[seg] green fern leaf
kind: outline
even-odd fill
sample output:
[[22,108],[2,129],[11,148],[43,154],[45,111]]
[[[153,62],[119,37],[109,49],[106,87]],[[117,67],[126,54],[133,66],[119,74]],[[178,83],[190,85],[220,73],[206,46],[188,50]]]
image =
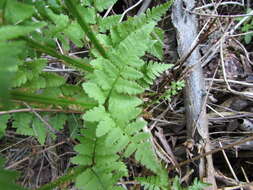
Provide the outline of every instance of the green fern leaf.
[[48,15],[50,19],[55,25],[51,25],[51,27],[49,31],[48,31],[51,36],[53,36],[59,32],[61,32],[68,27],[70,23],[69,20],[68,16],[63,14],[59,14],[59,15],[54,13],[51,9],[46,9],[47,15]]
[[129,56],[134,56],[138,57],[143,56],[148,47],[148,43],[150,42],[149,37],[149,35],[152,31],[156,23],[152,22],[142,26],[128,35],[126,38],[121,41],[117,47],[118,55],[120,55],[124,56],[123,59],[128,57]]
[[105,101],[106,97],[105,93],[101,90],[96,83],[88,82],[82,84],[83,88],[85,91],[89,96],[90,97],[91,97],[98,101],[99,104],[103,104]]
[[139,133],[132,137],[131,140],[133,143],[137,143],[143,141],[145,142],[146,141],[150,138],[150,134],[149,134],[145,132],[139,132]]
[[126,79],[135,80],[139,79],[143,77],[143,74],[139,71],[134,68],[130,67],[125,67],[124,70],[125,71],[121,73],[122,77]]
[[13,119],[14,119],[13,123],[13,127],[17,129],[16,133],[17,132],[19,134],[31,136],[34,136],[34,132],[32,128],[30,126],[33,118],[32,114],[26,113],[17,113],[13,114]]
[[46,88],[46,79],[43,77],[39,76],[35,78],[33,79],[35,80],[32,80],[24,84],[23,87],[32,89],[34,90],[39,89]]
[[150,62],[146,65],[142,67],[144,75],[143,79],[140,80],[141,84],[146,85],[144,84],[149,85],[153,84],[153,82],[160,74],[169,69],[174,65],[170,64],[162,64],[155,62]]
[[156,173],[159,171],[161,166],[158,164],[158,160],[154,157],[154,153],[151,146],[149,142],[147,142],[139,144],[135,153],[135,159],[145,166],[146,167],[152,171]]
[[65,124],[67,119],[67,115],[65,114],[59,113],[61,114],[58,114],[52,117],[50,117],[49,124],[51,124],[52,127],[57,130],[60,130],[64,128],[64,124]]
[[[24,67],[26,68],[28,72],[35,72],[34,75],[40,74],[41,73],[43,68],[46,66],[47,60],[45,59],[36,59],[25,63]],[[28,78],[30,79],[29,76]]]
[[18,129],[17,130],[16,132],[19,134],[25,135],[32,136],[36,137],[40,143],[40,144],[44,144],[46,137],[47,130],[45,125],[42,121],[35,117],[31,114],[27,113],[15,113],[13,116],[14,121],[13,123],[13,127]]
[[81,87],[77,85],[76,85],[65,84],[60,87],[60,88],[63,94],[63,95],[68,96],[76,95],[82,93],[83,91]]
[[118,24],[119,24],[119,23],[121,16],[122,15],[111,15],[113,16],[109,16],[105,18],[99,17],[98,23],[99,25],[100,32],[105,32]]
[[15,0],[7,0],[5,7],[4,16],[5,19],[9,22],[13,24],[19,23],[25,20],[26,19],[31,17],[35,12],[34,6],[26,4],[22,2],[22,3]]
[[19,176],[17,172],[5,170],[3,166],[4,166],[4,158],[3,160],[0,156],[0,185],[2,189],[7,190],[28,190],[16,184],[15,185],[15,181],[18,177]]
[[33,123],[32,121],[33,136],[35,136],[39,142],[40,144],[44,145],[46,139],[47,133],[47,129],[44,123],[38,118],[34,118]]
[[169,186],[168,177],[167,171],[165,170],[161,170],[159,174],[156,176],[141,177],[137,177],[136,180],[140,182],[143,187],[144,185],[144,190],[167,190]]
[[118,179],[122,177],[127,175],[127,170],[125,164],[119,161],[118,162],[119,157],[116,153],[117,150],[110,148],[105,141],[107,137],[103,136],[98,138],[96,136],[96,125],[86,122],[86,129],[80,132],[86,136],[79,138],[81,144],[75,146],[75,150],[80,153],[76,157],[72,158],[72,162],[76,164],[87,165],[91,165],[92,163],[96,163],[96,165],[85,171],[80,175],[76,179],[76,186],[81,189],[92,189],[96,190],[107,189],[114,189],[116,183]]
[[18,70],[15,74],[15,77],[12,84],[13,87],[19,87],[27,82],[28,78],[26,74],[27,73],[22,70]]
[[19,87],[23,85],[27,82],[32,80],[33,78],[37,78],[40,73],[41,73],[43,69],[46,65],[47,60],[43,59],[37,59],[35,60],[29,61],[22,64],[19,64],[18,70],[15,74],[15,76],[12,82],[13,82],[12,85],[14,87]]
[[189,190],[202,190],[211,185],[212,184],[205,183],[201,181],[196,178],[195,177],[193,184],[186,189]]
[[0,41],[10,40],[11,39],[19,37],[24,36],[46,25],[42,22],[39,23],[37,23],[30,25],[25,26],[17,25],[2,26],[0,29]]
[[164,54],[163,50],[164,44],[164,32],[163,30],[159,28],[155,28],[154,32],[151,34],[152,38],[155,42],[156,43],[153,43],[148,51],[150,53],[161,60],[163,59],[163,54]]
[[127,125],[126,130],[128,135],[132,135],[136,134],[147,125],[147,122],[141,118],[138,118],[136,121],[132,122]]
[[44,73],[40,76],[44,77],[46,83],[46,87],[57,87],[63,85],[65,83],[65,79],[62,77],[56,74],[50,73]]
[[116,87],[116,91],[119,93],[127,94],[132,95],[136,95],[144,92],[145,89],[144,89],[139,85],[137,83],[122,79],[118,79]]
[[88,8],[80,6],[78,6],[78,11],[79,9],[80,13],[84,13],[82,15],[85,21],[90,24],[95,24],[96,22],[96,13],[95,8],[92,7],[91,9],[90,7]]
[[6,127],[7,129],[7,123],[11,116],[7,114],[5,115],[0,115],[0,139],[4,136],[5,132]]
[[94,4],[96,9],[101,12],[102,11],[109,8],[111,6],[117,2],[117,0],[94,0]]
[[142,103],[142,102],[139,98],[135,97],[127,96],[128,95],[124,96],[116,93],[113,93],[110,98],[109,103],[109,111],[111,115],[113,118],[121,123],[123,123],[131,120],[136,118],[141,112],[141,109],[136,107]]
[[106,134],[111,131],[111,129],[115,127],[115,125],[114,121],[110,118],[108,118],[110,117],[106,118],[100,122],[99,123],[97,126],[96,135],[98,137],[100,137]]
[[80,48],[83,47],[83,41],[84,33],[80,26],[77,22],[72,22],[64,31],[64,32],[69,39]]
[[146,17],[148,22],[153,21],[157,22],[160,21],[161,18],[166,12],[172,4],[173,2],[173,0],[169,0],[169,1],[165,3],[151,9],[148,9],[146,12]]
[[108,118],[109,116],[108,112],[107,114],[104,107],[102,106],[98,106],[100,107],[96,107],[86,112],[84,116],[83,115],[84,120],[92,122],[97,121],[101,121],[105,119],[103,118]]
[[[47,135],[49,135],[55,139],[55,135],[50,132],[47,128],[46,124],[38,118],[30,113],[16,113],[12,115],[14,120],[13,123],[13,127],[17,129],[16,131],[18,134],[36,137],[40,144],[44,145]],[[43,119],[50,118],[48,122],[50,126],[57,130],[62,130],[67,119],[67,116],[64,114],[57,114],[57,115],[50,117],[48,116],[50,115],[42,115]]]
[[102,70],[96,70],[94,73],[94,74],[96,78],[95,77],[95,82],[104,90],[110,90],[113,83],[113,79],[108,77]]

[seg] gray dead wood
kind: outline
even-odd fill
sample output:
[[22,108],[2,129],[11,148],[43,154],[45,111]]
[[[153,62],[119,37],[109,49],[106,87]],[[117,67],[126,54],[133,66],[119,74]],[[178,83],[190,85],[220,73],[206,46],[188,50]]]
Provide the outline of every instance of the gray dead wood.
[[[186,67],[193,67],[190,72],[185,79],[186,84],[184,93],[186,112],[187,134],[188,141],[191,141],[198,145],[198,151],[196,145],[194,149],[191,153],[195,154],[199,154],[199,150],[203,152],[206,152],[210,150],[209,136],[208,129],[208,121],[206,113],[205,100],[205,87],[203,73],[200,62],[199,61],[201,57],[199,51],[198,46],[191,54],[188,58],[185,63],[184,63]],[[187,55],[196,42],[195,40],[198,34],[197,29],[197,20],[196,16],[187,12],[186,10],[191,10],[195,4],[195,0],[175,0],[172,9],[172,20],[173,24],[177,31],[178,53],[181,59],[182,58]],[[205,189],[217,189],[214,176],[214,170],[212,158],[212,154],[203,159],[198,163],[198,173],[201,179],[213,185]]]

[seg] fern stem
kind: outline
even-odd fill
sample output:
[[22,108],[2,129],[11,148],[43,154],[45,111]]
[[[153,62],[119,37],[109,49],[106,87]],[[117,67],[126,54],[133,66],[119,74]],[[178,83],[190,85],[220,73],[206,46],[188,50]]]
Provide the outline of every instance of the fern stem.
[[66,114],[70,113],[73,114],[71,113],[76,114],[82,114],[83,112],[76,110],[70,110],[56,109],[40,108],[32,108],[34,109],[27,108],[23,108],[21,109],[16,109],[12,110],[0,111],[0,115],[9,114],[15,113],[28,112],[36,111],[37,112],[48,112],[63,113],[68,113]]
[[74,59],[68,56],[60,54],[57,52],[52,48],[48,47],[45,45],[41,44],[30,38],[23,37],[22,39],[26,41],[28,45],[43,53],[45,53],[49,55],[64,61],[64,62],[69,64],[84,71],[92,72],[93,71],[93,67],[87,63],[82,63],[77,60]]
[[81,106],[86,109],[89,109],[95,107],[97,104],[98,103],[92,102],[90,100],[85,103],[84,101],[70,100],[69,100],[65,98],[53,98],[41,95],[32,94],[28,94],[23,92],[17,91],[11,91],[11,95],[12,99],[17,100],[32,102],[40,103],[45,104],[62,105],[66,106],[73,105],[77,105]]
[[77,8],[73,2],[73,0],[65,0],[65,3],[68,9],[70,10],[74,17],[76,17],[77,20],[79,24],[90,40],[98,51],[103,57],[108,59],[109,56],[107,54],[105,50],[101,44],[99,42],[94,33],[87,23],[86,22]]
[[89,166],[83,166],[77,167],[69,171],[68,173],[54,181],[47,184],[41,187],[36,189],[37,190],[51,190],[64,183],[70,181],[74,179],[83,172],[87,169],[91,167],[91,166],[87,165]]

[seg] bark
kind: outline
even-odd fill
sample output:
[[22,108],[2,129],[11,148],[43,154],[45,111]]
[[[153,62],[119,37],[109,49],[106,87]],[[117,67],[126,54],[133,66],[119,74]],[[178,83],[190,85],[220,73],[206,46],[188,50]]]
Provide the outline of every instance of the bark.
[[[184,95],[185,100],[187,128],[187,134],[188,142],[194,142],[195,145],[198,145],[199,150],[195,150],[197,146],[193,146],[192,154],[196,155],[198,151],[206,152],[210,150],[208,127],[208,121],[206,113],[205,102],[205,87],[203,73],[200,62],[200,55],[198,46],[191,52],[191,50],[197,42],[196,39],[198,34],[198,30],[197,20],[196,16],[186,11],[187,10],[191,10],[195,5],[195,0],[175,0],[172,9],[172,20],[173,24],[177,31],[178,53],[181,59],[187,55],[190,51],[191,54],[184,63],[186,67],[193,68],[190,72],[185,79],[185,83],[186,83]],[[214,177],[214,171],[212,159],[212,155],[209,155],[196,164],[199,167],[197,168],[199,177],[209,183],[214,185],[206,189],[216,189],[216,185]]]

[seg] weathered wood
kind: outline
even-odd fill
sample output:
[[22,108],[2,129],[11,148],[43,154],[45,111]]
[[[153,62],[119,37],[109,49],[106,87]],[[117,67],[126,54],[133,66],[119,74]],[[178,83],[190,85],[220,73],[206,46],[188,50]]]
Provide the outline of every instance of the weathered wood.
[[[184,93],[185,101],[186,112],[187,130],[187,135],[188,141],[193,142],[204,152],[210,151],[209,139],[208,126],[208,121],[206,113],[205,100],[205,87],[203,73],[200,62],[199,61],[201,57],[199,52],[199,48],[197,46],[191,54],[184,63],[186,67],[194,67],[185,79],[186,84]],[[196,39],[198,34],[197,25],[197,20],[196,16],[186,11],[193,9],[195,4],[195,0],[175,0],[174,4],[172,8],[172,21],[177,31],[178,53],[180,58],[182,58],[188,54],[197,42]],[[200,177],[209,183],[213,184],[213,186],[206,189],[216,189],[216,185],[214,177],[214,171],[212,159],[211,154],[204,159],[200,160],[198,164],[198,173]],[[194,146],[193,154],[197,154],[197,146]]]

